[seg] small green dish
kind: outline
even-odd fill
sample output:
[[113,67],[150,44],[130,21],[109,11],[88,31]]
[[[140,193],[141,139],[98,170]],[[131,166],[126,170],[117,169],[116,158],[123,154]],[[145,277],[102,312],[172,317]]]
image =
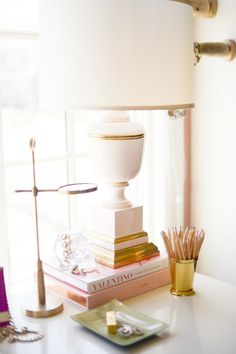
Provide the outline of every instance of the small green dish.
[[[71,318],[80,324],[99,335],[105,338],[118,345],[123,346],[127,346],[133,344],[162,331],[168,326],[166,323],[156,320],[139,312],[116,300],[112,300],[112,301],[105,304],[94,309],[75,315],[71,316]],[[119,313],[119,317],[123,319],[122,322],[123,324],[127,324],[133,327],[137,328],[143,332],[143,334],[138,336],[131,335],[131,336],[126,338],[119,335],[118,333],[114,334],[110,334],[108,333],[105,321],[106,313],[108,311],[114,311]]]

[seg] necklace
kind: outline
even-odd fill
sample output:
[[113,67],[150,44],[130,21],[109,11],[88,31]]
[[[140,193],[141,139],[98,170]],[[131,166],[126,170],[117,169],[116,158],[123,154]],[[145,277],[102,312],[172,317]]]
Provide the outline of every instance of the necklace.
[[7,298],[5,285],[4,278],[3,267],[0,267],[0,342],[9,336],[8,341],[9,343],[20,342],[24,343],[29,342],[33,342],[41,339],[44,335],[40,332],[35,330],[30,330],[26,327],[22,327],[21,329],[17,329],[11,316],[9,309]]

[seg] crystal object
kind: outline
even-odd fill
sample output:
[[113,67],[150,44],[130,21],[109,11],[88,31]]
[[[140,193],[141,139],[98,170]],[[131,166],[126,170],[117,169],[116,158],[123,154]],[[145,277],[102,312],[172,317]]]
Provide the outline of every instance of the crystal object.
[[84,273],[91,272],[96,269],[96,264],[93,256],[91,250],[91,245],[87,237],[83,233],[79,232],[64,232],[66,233],[59,234],[56,240],[55,245],[55,252],[56,256],[59,261],[60,265],[63,269],[72,271],[74,273]]

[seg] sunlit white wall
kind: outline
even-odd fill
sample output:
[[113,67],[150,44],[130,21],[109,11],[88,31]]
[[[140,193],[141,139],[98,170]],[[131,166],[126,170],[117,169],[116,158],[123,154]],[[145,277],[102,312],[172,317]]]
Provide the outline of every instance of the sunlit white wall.
[[[191,219],[192,223],[204,228],[206,232],[206,237],[198,266],[199,271],[208,275],[236,284],[236,259],[235,255],[236,245],[236,210],[235,206],[236,198],[236,161],[235,157],[236,147],[236,112],[235,108],[236,96],[236,60],[229,62],[205,57],[196,68],[195,87],[196,107],[193,111],[192,126],[192,154]],[[211,41],[219,41],[227,39],[236,39],[236,0],[218,0],[218,15],[212,19],[196,19],[196,38],[198,42]]]
[[[6,239],[7,231],[7,225],[6,204],[5,183],[5,177],[4,173],[0,173],[0,231],[1,229],[0,236],[0,266],[5,266],[7,270],[8,268],[9,262],[7,242],[7,237]],[[2,132],[1,115],[1,111],[0,113],[0,167],[1,171],[4,171],[3,148],[2,139]]]

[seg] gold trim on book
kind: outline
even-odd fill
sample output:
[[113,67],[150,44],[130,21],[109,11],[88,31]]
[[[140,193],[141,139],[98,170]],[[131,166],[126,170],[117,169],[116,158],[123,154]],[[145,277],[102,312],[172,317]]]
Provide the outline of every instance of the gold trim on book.
[[3,312],[1,312],[0,315],[0,323],[8,322],[10,319],[9,312],[7,311]]
[[115,252],[108,250],[106,250],[99,246],[96,246],[94,247],[100,249],[100,251],[104,250],[105,251],[104,254],[106,254],[111,258],[125,258],[134,255],[148,252],[154,250],[154,249],[157,250],[157,246],[155,245],[151,242],[152,243],[147,243],[135,246],[130,247],[120,250],[115,251]]
[[96,245],[93,245],[93,250],[95,257],[97,261],[113,268],[117,268],[128,264],[142,260],[151,256],[158,255],[159,253],[157,246],[152,243],[143,244],[127,248],[113,252]]
[[108,242],[112,244],[118,244],[123,242],[127,242],[128,241],[137,239],[143,237],[148,236],[147,232],[143,231],[141,232],[132,234],[124,236],[114,239],[110,237],[108,237],[104,235],[92,233],[88,236],[91,238],[91,241],[98,239],[104,241]]
[[108,135],[102,134],[90,133],[89,136],[91,138],[93,138],[101,140],[127,140],[140,139],[144,138],[144,134],[128,135]]
[[95,254],[95,257],[96,261],[108,267],[115,269],[128,265],[132,263],[142,261],[149,258],[160,255],[160,253],[161,252],[157,251],[150,254],[144,255],[144,254],[137,257],[130,257],[125,260],[120,261],[115,263],[110,261],[111,260],[106,259],[106,257],[96,256]]

